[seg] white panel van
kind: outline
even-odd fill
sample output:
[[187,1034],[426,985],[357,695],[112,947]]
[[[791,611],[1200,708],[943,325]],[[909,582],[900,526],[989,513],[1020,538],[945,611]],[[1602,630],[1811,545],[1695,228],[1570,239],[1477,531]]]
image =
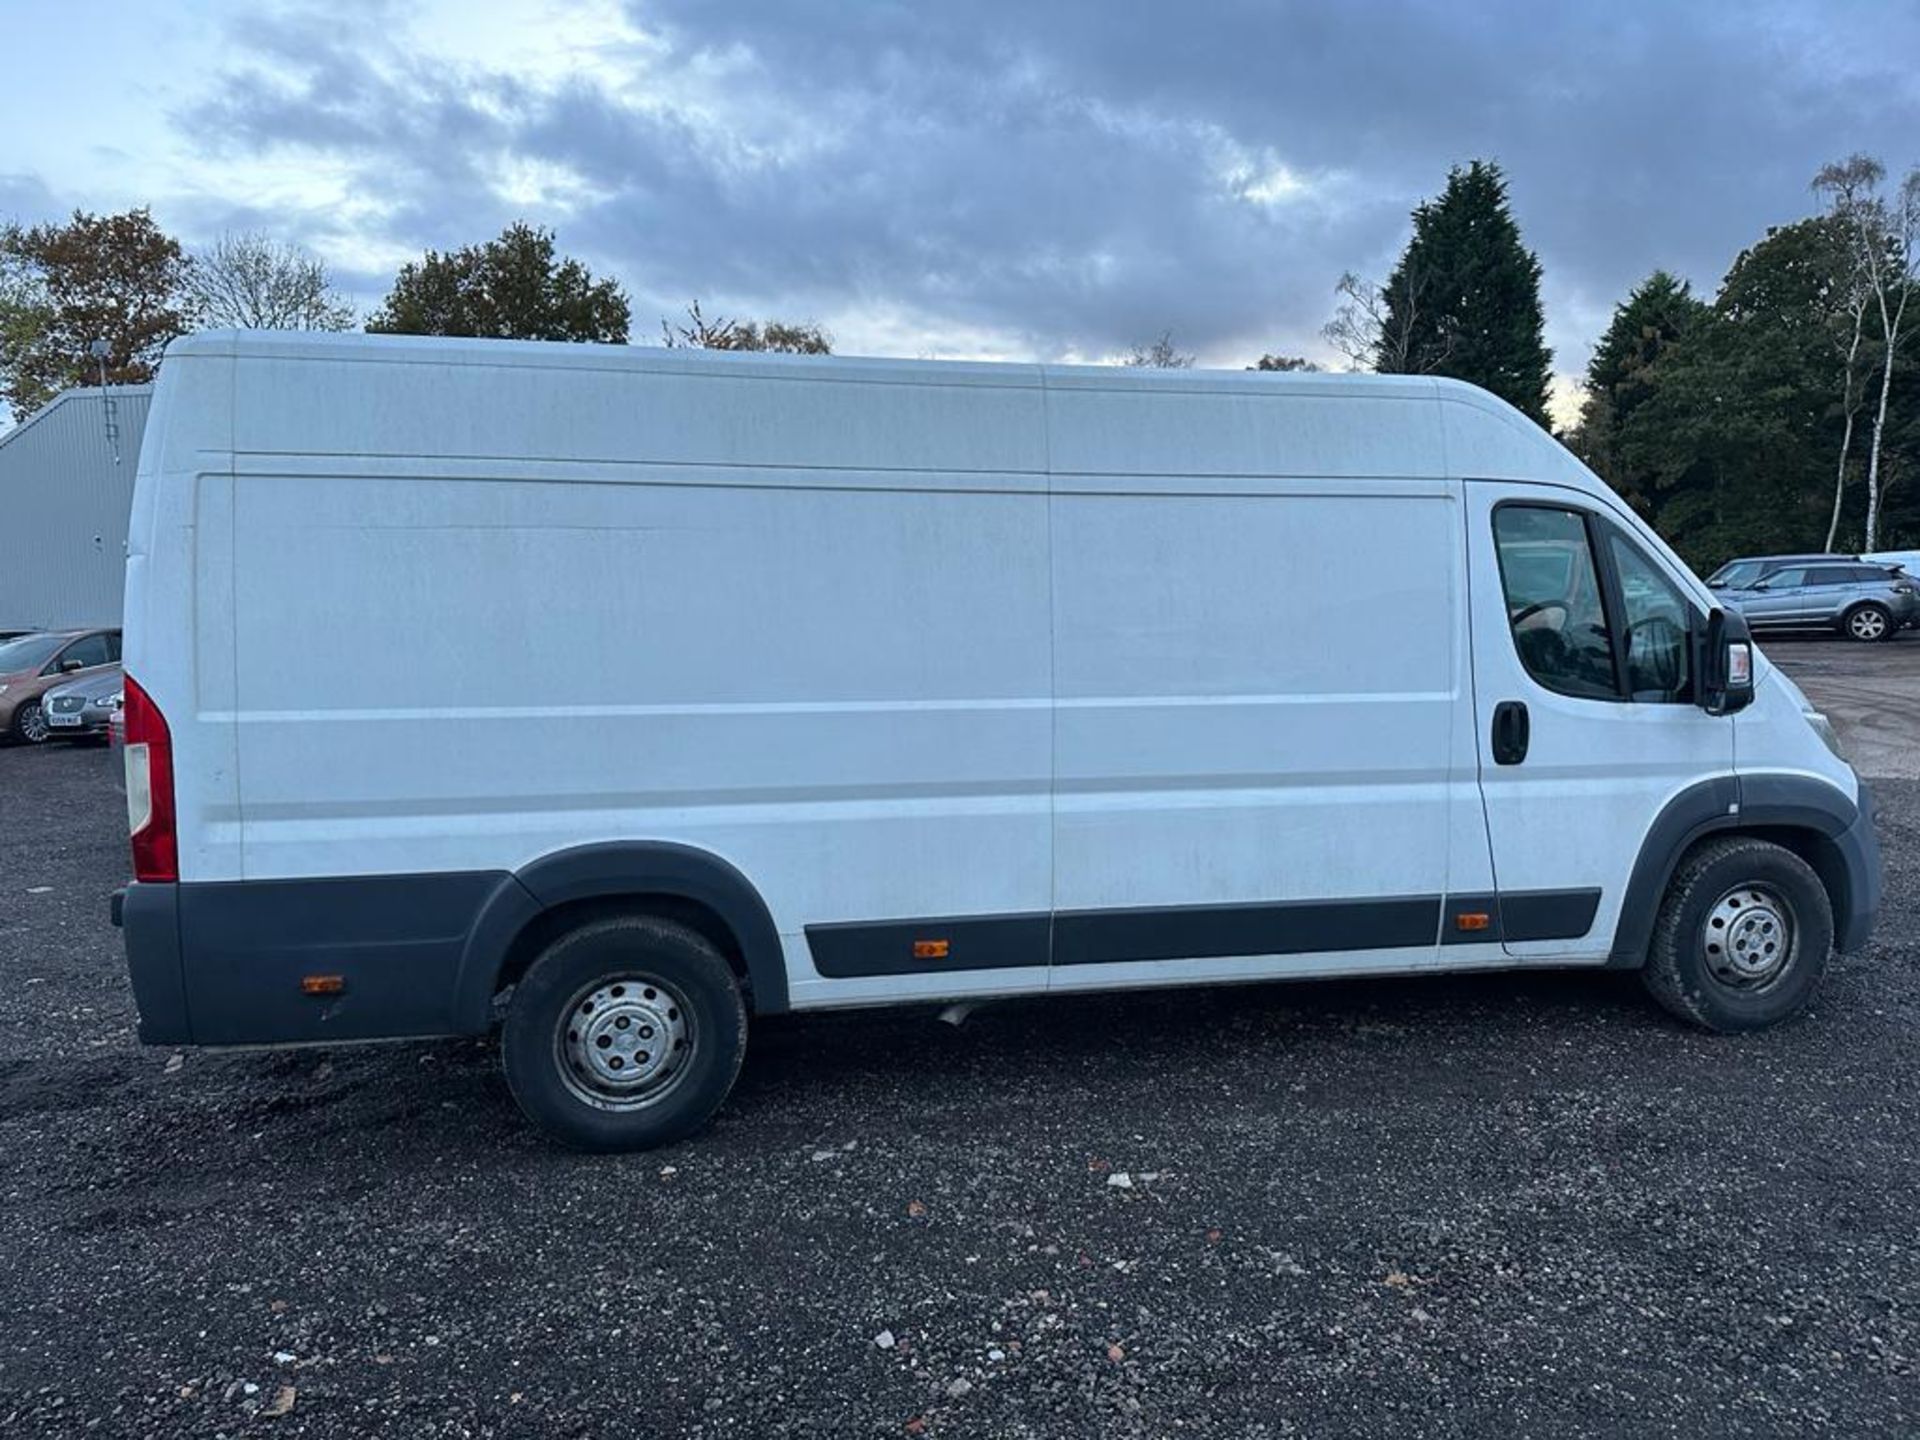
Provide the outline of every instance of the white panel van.
[[138,466],[124,611],[128,780],[136,882],[117,900],[145,1041],[217,1045],[479,1034],[499,1025],[510,1087],[533,1121],[576,1146],[634,1148],[688,1135],[723,1101],[756,1014],[1114,988],[1545,965],[1637,968],[1666,1007],[1709,1029],[1753,1029],[1801,1010],[1832,951],[1864,942],[1880,896],[1869,799],[1817,716],[1658,537],[1536,425],[1476,388],[1433,378],[1242,374],[727,355],[540,343],[211,333],[175,343],[164,367]]

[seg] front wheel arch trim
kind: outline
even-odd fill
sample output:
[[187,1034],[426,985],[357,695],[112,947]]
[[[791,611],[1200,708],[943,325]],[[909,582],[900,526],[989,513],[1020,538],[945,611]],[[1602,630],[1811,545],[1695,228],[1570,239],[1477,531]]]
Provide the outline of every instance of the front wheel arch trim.
[[1636,969],[1643,967],[1662,899],[1682,858],[1697,842],[1711,834],[1744,833],[1784,843],[1803,836],[1813,855],[1793,843],[1786,844],[1811,862],[1827,887],[1834,910],[1836,939],[1852,930],[1856,900],[1844,871],[1845,860],[1835,843],[1861,820],[1861,807],[1833,785],[1801,775],[1721,775],[1688,787],[1668,801],[1647,831],[1628,882],[1607,963],[1609,968]]

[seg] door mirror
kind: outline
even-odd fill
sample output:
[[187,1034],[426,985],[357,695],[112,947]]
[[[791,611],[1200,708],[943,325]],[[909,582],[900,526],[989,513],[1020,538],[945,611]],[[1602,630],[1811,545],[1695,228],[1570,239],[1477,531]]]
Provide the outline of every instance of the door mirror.
[[1702,676],[1699,701],[1702,708],[1712,715],[1728,715],[1746,708],[1754,698],[1753,673],[1753,648],[1747,624],[1741,616],[1716,607],[1709,615],[1703,631],[1697,672]]
[[67,674],[73,673],[85,668],[83,661],[78,659],[65,659],[60,662],[59,669],[60,673]]
[[1749,589],[1756,591],[1765,591],[1771,589],[1771,583],[1764,580],[1755,582]]

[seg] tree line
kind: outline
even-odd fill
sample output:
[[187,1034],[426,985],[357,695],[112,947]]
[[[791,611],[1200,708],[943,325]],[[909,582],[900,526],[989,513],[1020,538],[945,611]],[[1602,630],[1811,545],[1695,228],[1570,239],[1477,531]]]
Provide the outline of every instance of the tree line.
[[[1559,437],[1699,567],[1742,552],[1920,544],[1920,367],[1904,364],[1920,315],[1920,168],[1894,183],[1876,160],[1856,155],[1812,177],[1813,214],[1773,228],[1738,256],[1710,299],[1664,269],[1647,276],[1618,305],[1588,364],[1578,420]],[[232,235],[192,254],[140,209],[103,217],[76,212],[66,224],[0,227],[0,394],[19,416],[71,385],[151,379],[167,341],[201,326],[341,330],[362,323],[314,256],[259,235]],[[1410,240],[1385,281],[1342,275],[1323,341],[1353,369],[1457,377],[1487,388],[1548,429],[1552,355],[1545,342],[1539,259],[1525,246],[1499,165],[1479,160],[1452,169],[1440,194],[1412,210]],[[492,240],[403,264],[386,298],[363,321],[369,332],[627,343],[633,316],[623,288],[557,251],[554,232],[517,221]],[[829,354],[832,339],[816,324],[709,317],[695,300],[681,319],[659,322],[664,345]],[[1132,366],[1181,369],[1195,363],[1166,330],[1124,358]],[[1305,357],[1273,352],[1249,369],[1315,370]]]
[[1878,161],[1857,156],[1822,169],[1812,181],[1820,212],[1775,228],[1737,257],[1711,300],[1695,297],[1689,284],[1662,270],[1648,276],[1621,301],[1592,355],[1579,425],[1567,439],[1576,452],[1690,558],[1711,563],[1732,554],[1821,549],[1871,550],[1920,544],[1920,373],[1905,363],[1920,314],[1916,245],[1920,223],[1920,169],[1890,187]]
[[[1711,299],[1697,298],[1686,281],[1656,269],[1619,303],[1586,368],[1579,419],[1559,437],[1703,572],[1734,554],[1920,546],[1920,368],[1904,363],[1920,318],[1920,168],[1893,184],[1879,161],[1858,155],[1819,170],[1809,187],[1817,212],[1772,229],[1737,257]],[[1356,370],[1460,377],[1494,392],[1550,430],[1551,353],[1545,343],[1538,259],[1524,246],[1498,166],[1478,161],[1453,169],[1440,196],[1413,210],[1411,239],[1383,285],[1349,272],[1338,284],[1339,307],[1321,335]],[[1305,362],[1267,355],[1259,368],[1298,368]]]
[[[300,248],[256,233],[228,234],[197,254],[163,231],[145,207],[103,217],[78,211],[62,224],[0,226],[0,398],[22,418],[65,389],[94,383],[133,384],[153,379],[167,342],[200,328],[344,331],[362,323],[354,307],[337,289],[323,261]],[[612,343],[627,343],[631,319],[629,299],[616,281],[596,277],[578,260],[558,254],[553,232],[516,221],[491,241],[444,253],[431,250],[402,266],[387,297],[363,321],[368,332]],[[695,300],[682,320],[661,319],[662,342],[671,347],[829,353],[832,339],[818,324],[709,317]]]

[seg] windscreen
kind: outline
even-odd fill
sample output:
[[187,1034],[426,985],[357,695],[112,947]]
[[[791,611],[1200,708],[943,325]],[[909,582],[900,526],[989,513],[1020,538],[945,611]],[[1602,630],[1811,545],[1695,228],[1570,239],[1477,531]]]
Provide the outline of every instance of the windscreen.
[[68,637],[61,635],[29,635],[0,645],[0,674],[42,667],[55,654]]
[[1763,568],[1762,562],[1754,561],[1732,562],[1722,567],[1712,577],[1712,584],[1734,588],[1745,588],[1759,578]]

